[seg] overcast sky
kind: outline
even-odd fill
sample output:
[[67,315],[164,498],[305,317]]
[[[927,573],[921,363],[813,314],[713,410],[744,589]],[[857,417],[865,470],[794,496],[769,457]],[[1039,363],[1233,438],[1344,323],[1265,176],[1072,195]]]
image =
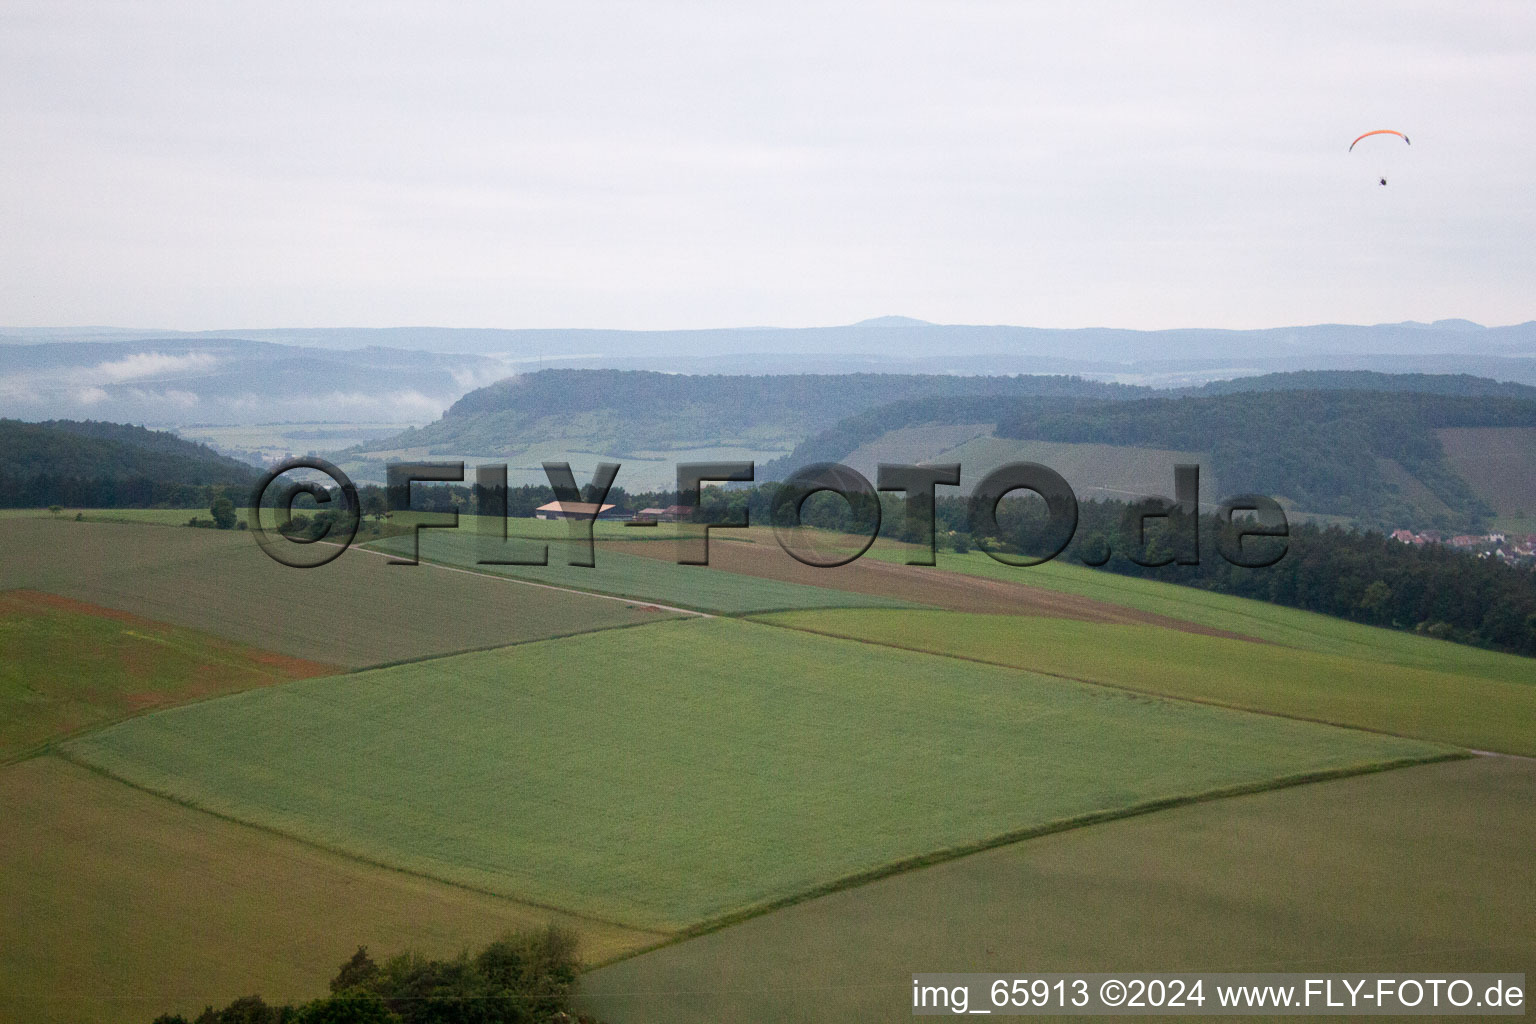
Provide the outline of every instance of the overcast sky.
[[[1536,4],[1513,3],[1127,4],[746,4],[320,4],[5,2],[0,14],[0,323],[180,328],[405,325],[654,328],[832,324],[897,313],[941,322],[1156,328],[1471,318],[1492,325],[1536,319],[1536,73]],[[1411,148],[1379,136],[1346,153],[1358,133],[1383,126],[1407,132]]]

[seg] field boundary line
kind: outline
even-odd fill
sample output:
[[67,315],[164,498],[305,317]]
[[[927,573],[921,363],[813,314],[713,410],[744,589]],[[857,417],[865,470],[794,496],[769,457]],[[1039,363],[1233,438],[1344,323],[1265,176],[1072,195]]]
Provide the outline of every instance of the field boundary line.
[[758,624],[835,639],[1007,669],[1117,691],[1239,712],[1355,731],[1376,735],[1459,748],[1469,754],[1484,754],[1515,757],[1531,757],[1523,754],[1494,751],[1476,751],[1465,745],[1442,739],[1432,739],[1306,716],[1252,708],[1211,698],[1185,696],[1118,683],[1096,680],[1038,668],[1031,668],[973,656],[935,651],[919,647],[853,636],[830,631],[747,617]]
[[1172,809],[1412,767],[1473,759],[1473,755],[1461,749],[1295,774],[1186,794],[1162,797],[1116,809],[1096,811],[1000,833],[987,838],[900,859],[826,882],[794,894],[758,903],[694,924],[670,935],[653,946],[638,949],[590,966],[588,970],[601,968],[731,927],[776,911],[888,878],[1034,839]]
[[[155,704],[137,708],[122,715],[82,725],[63,733],[52,735],[30,746],[0,758],[0,769],[47,754],[59,745],[137,718],[180,707],[193,705],[258,690],[269,689],[307,680],[340,677],[359,670],[328,662],[314,661],[266,648],[245,644],[199,629],[161,620],[145,619],[148,623],[202,635],[216,641],[233,645],[245,651],[279,655],[333,670],[315,675],[284,678],[221,692],[203,694],[171,703]],[[0,595],[31,592],[53,597],[66,597],[55,593],[31,588],[9,588],[0,591]]]
[[[1186,601],[1210,612],[1231,615],[1304,636],[1317,636],[1301,624],[1282,622],[1246,608],[1226,608],[1217,603],[1188,599],[1192,595],[1206,595],[1241,602],[1252,602],[1264,608],[1273,608],[1306,616],[1317,616],[1325,620],[1401,636],[1414,637],[1415,633],[1394,627],[1368,623],[1240,595],[1208,590],[1187,583],[1121,574],[1101,567],[1081,566],[1105,581],[1095,580],[1095,585],[1133,598],[1143,596],[1137,593],[1136,582],[1162,584],[1178,587]],[[1099,600],[1117,607],[1140,610],[1137,606],[1103,598],[1095,598],[1067,587],[1054,587],[1041,582],[1023,584],[1059,593]],[[1307,651],[1316,649],[1304,646],[1293,637],[1282,640],[1264,640],[1277,646]],[[1354,648],[1369,647],[1362,641],[1340,636],[1335,642]],[[944,571],[987,579],[999,578],[980,573],[969,573],[962,569],[940,569]],[[1111,580],[1132,580],[1131,585],[1119,586]],[[1185,617],[1184,621],[1199,625],[1207,624]],[[1387,662],[1404,667],[1415,667],[1401,662]],[[1469,645],[1461,645],[1473,650],[1487,650]]]
[[1484,750],[1472,748],[1468,748],[1468,752],[1473,755],[1480,757],[1490,757],[1511,758],[1529,761],[1536,761],[1536,756],[1498,751]]
[[[445,878],[426,872],[388,863],[318,841],[295,835],[277,828],[241,818],[130,780],[61,748],[54,748],[42,756],[54,756],[81,769],[136,791],[237,826],[251,829],[330,855],[413,878],[424,880],[514,904],[642,934],[669,937],[671,933],[634,925],[534,900],[512,896],[486,888]],[[658,948],[660,944],[645,949]]]
[[[466,655],[488,653],[544,643],[555,642],[609,632],[636,629],[645,629],[671,622],[690,621],[685,619],[665,618],[649,621],[641,621],[604,626],[597,626],[549,636],[535,637],[441,653],[412,656],[344,670],[338,676],[364,673],[429,662]],[[329,676],[312,678],[335,678]],[[716,616],[701,616],[711,618]]]
[[[685,615],[707,618],[715,618],[716,614],[699,610],[669,605],[638,598],[631,598],[607,593],[527,580],[504,574],[480,571],[460,566],[447,564],[419,556],[416,564],[429,566],[445,571],[461,573],[516,584],[595,598],[648,606]],[[325,541],[319,543],[385,558],[398,559],[397,555],[361,546],[346,546]]]
[[289,679],[218,693],[208,694],[177,702],[143,707],[123,716],[89,724],[66,733],[50,737],[13,755],[0,759],[0,768],[54,752],[62,745],[138,718],[265,689],[275,689],[295,683],[340,678],[351,675],[473,654],[481,654],[536,644],[577,638],[610,631],[652,627],[667,622],[688,621],[679,619],[668,618],[651,621],[641,621],[594,627],[542,637],[535,637],[440,653],[420,655],[355,667],[331,666],[337,670],[327,674]]
[[[879,605],[866,603],[822,605],[811,608],[790,605],[780,608],[757,608],[739,612],[707,611],[700,609],[669,605],[639,597],[628,597],[620,593],[536,582],[505,574],[479,571],[443,562],[424,556],[418,556],[418,563],[449,571],[574,594],[636,604],[703,618],[739,618],[783,612],[835,610],[855,610],[869,608],[893,610],[925,610],[937,607],[919,602],[888,598],[892,603]],[[763,577],[702,566],[713,571],[739,577],[749,582],[776,582]],[[878,596],[860,594],[812,584],[795,584],[807,588],[858,597]],[[367,542],[348,548],[381,557],[396,558],[395,554],[366,547]],[[735,543],[756,543],[755,541],[736,539]],[[315,542],[340,547],[332,542]]]

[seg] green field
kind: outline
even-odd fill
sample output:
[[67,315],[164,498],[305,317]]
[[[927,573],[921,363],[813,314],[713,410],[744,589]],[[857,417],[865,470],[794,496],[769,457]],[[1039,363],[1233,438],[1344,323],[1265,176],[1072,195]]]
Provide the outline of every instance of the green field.
[[[571,554],[553,531],[541,535],[551,537],[548,566],[476,566],[483,554],[476,534],[468,530],[428,530],[420,533],[420,558],[521,579],[722,614],[828,607],[901,607],[916,603],[804,584],[773,580],[722,571],[708,566],[678,565],[675,560],[651,558],[597,549],[592,567],[569,566]],[[392,537],[369,543],[368,548],[408,557],[411,547],[410,537]],[[550,522],[547,526],[566,531],[567,524]],[[645,534],[649,528],[629,528],[628,533]],[[518,550],[515,557],[531,557],[525,550]]]
[[[594,538],[600,541],[677,541],[680,531],[696,528],[686,524],[657,522],[653,527],[631,526],[621,520],[599,520],[591,523]],[[513,517],[505,520],[508,536],[541,540],[566,541],[570,536],[574,524],[578,530],[584,530],[586,525],[563,520],[548,520],[529,517]],[[431,529],[423,536],[430,538],[453,536],[476,536],[483,527],[497,528],[497,517],[459,514],[457,529]],[[448,522],[448,516],[442,513],[392,512],[386,529],[396,530],[413,522]],[[751,530],[722,530],[714,532],[711,542],[732,542]]]
[[[1036,586],[1167,616],[1303,650],[1361,658],[1393,665],[1472,675],[1513,682],[1530,681],[1536,661],[1386,628],[1369,626],[1308,611],[1152,580],[1145,580],[1071,564],[1061,559],[1026,569],[1005,565],[980,552],[961,554],[938,552],[936,569]],[[876,543],[865,557],[896,562],[906,557],[901,550]]]
[[190,629],[176,628],[34,591],[0,591],[0,755],[1,764],[56,738],[158,707],[208,696],[341,671],[336,667],[258,651]]
[[428,566],[400,567],[375,554],[354,550],[321,568],[306,570],[281,566],[262,553],[248,533],[19,518],[0,520],[0,589],[30,588],[126,611],[283,654],[352,667],[372,665],[655,620],[670,614],[618,601],[519,585],[497,578]]
[[584,920],[361,863],[171,803],[51,756],[0,768],[0,913],[7,937],[0,944],[0,1021],[34,1024],[146,1024],[165,1011],[194,1016],[207,1004],[222,1005],[257,990],[272,1003],[321,996],[336,967],[363,943],[379,957],[411,948],[442,957],[488,941],[505,930],[559,923],[581,934],[583,957],[598,962],[656,941],[657,936]]
[[[162,621],[125,623],[84,610],[2,615],[33,630],[1,679],[25,705],[51,668],[63,703],[32,705],[42,737],[135,716],[61,744],[62,753],[0,768],[0,812],[22,827],[0,839],[0,909],[30,941],[0,945],[0,1019],[116,1021],[223,1002],[256,989],[271,999],[312,997],[356,944],[450,952],[507,928],[556,918],[582,934],[588,961],[605,962],[689,933],[705,933],[590,974],[591,1006],[610,1022],[893,1019],[880,984],[848,980],[893,975],[898,998],[912,969],[1090,969],[1269,966],[1353,955],[1388,969],[1415,969],[1412,950],[1468,949],[1477,966],[1532,952],[1511,934],[1529,864],[1529,762],[1483,758],[1213,801],[1213,797],[1455,754],[1449,745],[1533,752],[1536,678],[1528,660],[1236,598],[1057,563],[1026,569],[948,553],[880,598],[605,550],[602,541],[675,541],[677,528],[597,523],[597,569],[561,565],[565,522],[512,520],[512,535],[554,541],[549,569],[476,569],[475,520],[421,537],[427,564],[397,568],[376,549],[350,552],[322,570],[292,570],[267,560],[247,533],[176,528],[192,511],[132,510],[115,523],[35,512],[0,516],[0,587],[32,587]],[[1030,584],[1253,637],[1263,644],[1161,628],[922,609],[922,573]],[[349,667],[391,666],[287,683],[142,714],[150,703],[201,698],[210,667],[245,688],[243,644]],[[711,545],[775,544],[762,527],[716,534]],[[62,721],[84,679],[97,717]],[[676,616],[651,602],[761,620]],[[881,541],[866,558],[900,561],[904,547]],[[1522,814],[1518,825],[1478,844],[1476,834]],[[1430,900],[1385,892],[1399,877]],[[1397,735],[1334,728],[1295,719],[1321,719]],[[405,550],[399,536],[369,546]]]
[[1517,681],[1383,664],[1376,661],[1141,625],[1112,625],[1063,619],[970,614],[943,611],[829,610],[764,617],[774,624],[905,649],[927,651],[1151,693],[1509,753],[1536,754],[1536,676],[1526,659],[1505,656],[1527,670]]
[[203,808],[264,824],[333,848],[453,881],[638,927],[678,929],[943,851],[959,851],[1074,820],[1225,790],[1445,753],[1428,744],[1141,696],[1002,668],[830,639],[737,620],[692,620],[599,633],[245,693],[135,719],[68,743],[67,753],[120,777]]
[[1531,849],[1536,848],[1536,764],[1511,758],[1480,758],[1333,781],[1180,808],[1051,835],[873,882],[603,968],[584,977],[585,1006],[605,1020],[622,1024],[679,1024],[910,1021],[912,971],[1418,971],[1463,970],[1528,972],[1536,954],[1536,930],[1532,929]]
[[[184,526],[194,517],[207,521],[211,518],[209,508],[179,509],[133,509],[85,509],[67,508],[56,514],[47,509],[0,509],[0,520],[11,519],[39,519],[75,522],[78,515],[81,522],[94,523],[132,523],[171,526]],[[247,517],[245,508],[236,508],[237,520],[244,521]]]

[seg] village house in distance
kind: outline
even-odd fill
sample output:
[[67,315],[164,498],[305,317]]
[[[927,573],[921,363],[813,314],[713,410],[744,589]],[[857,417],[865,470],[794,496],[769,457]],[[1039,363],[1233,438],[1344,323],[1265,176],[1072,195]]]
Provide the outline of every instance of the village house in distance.
[[1483,535],[1459,535],[1444,539],[1438,531],[1428,531],[1417,533],[1407,529],[1397,529],[1390,534],[1393,540],[1419,547],[1429,544],[1440,544],[1485,558],[1497,558],[1510,565],[1536,563],[1536,534],[1525,536],[1494,532]]

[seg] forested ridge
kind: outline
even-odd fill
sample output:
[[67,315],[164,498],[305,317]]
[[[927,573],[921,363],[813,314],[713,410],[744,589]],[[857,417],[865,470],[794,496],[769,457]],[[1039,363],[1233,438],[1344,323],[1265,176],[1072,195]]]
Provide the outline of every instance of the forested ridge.
[[1145,399],[1127,403],[1080,403],[1021,407],[997,424],[998,437],[1169,448],[1209,452],[1214,472],[1230,492],[1254,492],[1286,497],[1305,510],[1349,516],[1369,525],[1384,527],[1411,521],[1415,511],[1388,481],[1378,460],[1393,459],[1445,504],[1455,518],[1446,526],[1472,528],[1493,512],[1448,466],[1435,430],[1450,427],[1536,427],[1536,401],[1515,398],[1328,389],[1324,390],[1277,390],[1199,397]]
[[1153,393],[1147,389],[1060,376],[974,377],[861,373],[832,375],[683,375],[645,371],[552,369],[510,378],[466,394],[436,422],[353,450],[381,451],[425,447],[451,453],[502,451],[554,440],[578,450],[613,453],[759,442],[781,443],[786,448],[862,409],[915,398],[954,402],[981,396],[1071,396],[1109,400]]
[[79,507],[192,506],[206,503],[209,487],[228,487],[237,491],[252,485],[258,474],[253,467],[166,432],[107,422],[59,420],[35,423],[0,418],[0,507],[43,507],[56,504]]
[[[862,411],[801,442],[789,455],[760,467],[760,479],[781,479],[804,464],[840,460],[889,431],[926,424],[995,423],[995,436],[1015,440],[1099,444],[1199,452],[1209,456],[1211,471],[1226,491],[1262,493],[1285,498],[1302,510],[1348,517],[1374,529],[1411,525],[1457,531],[1478,529],[1494,512],[1448,465],[1435,430],[1451,427],[1536,427],[1536,389],[1467,377],[1349,373],[1303,373],[1223,382],[1223,388],[1253,382],[1254,389],[1151,396],[1142,393],[1117,402],[1078,397],[1044,396],[1025,401],[1005,396],[907,400]],[[1383,461],[1395,462],[1445,507],[1436,521],[1400,490]],[[1321,380],[1329,382],[1324,387],[1292,387]],[[1344,382],[1371,387],[1337,387]]]
[[1210,382],[1195,388],[1174,390],[1174,395],[1220,395],[1244,392],[1286,390],[1360,390],[1390,392],[1412,392],[1426,394],[1497,397],[1536,400],[1536,387],[1517,383],[1493,380],[1468,374],[1386,373],[1362,370],[1304,370],[1244,377]]

